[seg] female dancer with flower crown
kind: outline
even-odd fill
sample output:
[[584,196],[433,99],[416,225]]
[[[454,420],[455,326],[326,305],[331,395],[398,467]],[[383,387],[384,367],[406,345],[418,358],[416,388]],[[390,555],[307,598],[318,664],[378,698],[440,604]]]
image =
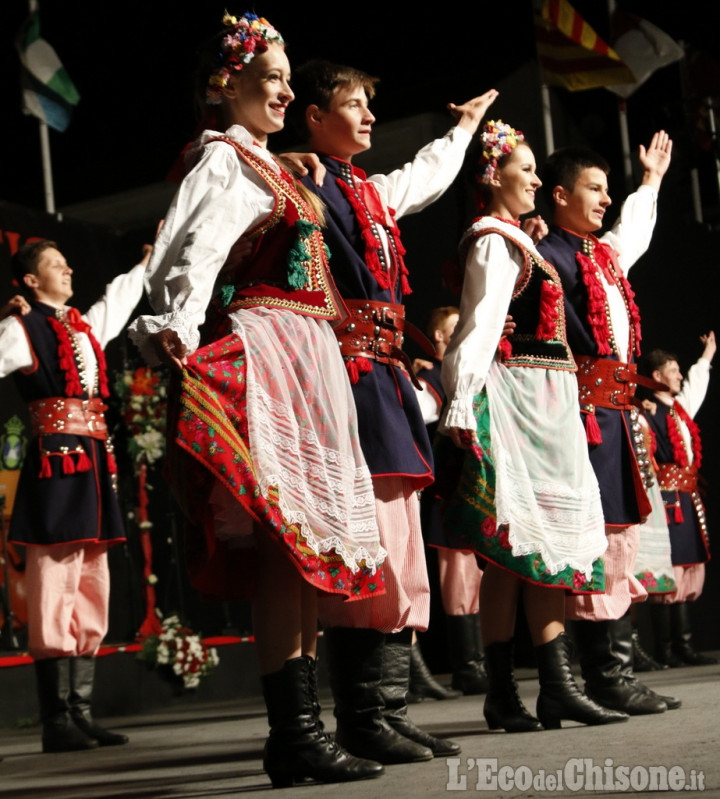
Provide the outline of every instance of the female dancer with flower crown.
[[[325,735],[319,716],[315,682],[316,600],[318,590],[360,599],[382,590],[381,564],[385,554],[378,539],[371,480],[358,443],[353,397],[330,323],[341,315],[320,231],[321,211],[266,148],[268,135],[283,128],[286,108],[294,96],[289,86],[290,69],[280,34],[264,19],[249,13],[238,19],[226,14],[223,33],[210,44],[201,82],[206,101],[219,106],[224,132],[205,130],[188,155],[189,170],[174,199],[156,244],[146,288],[156,315],[140,317],[131,325],[131,336],[151,363],[163,360],[179,372],[169,466],[173,487],[188,520],[189,566],[193,583],[201,592],[225,598],[252,594],[254,631],[270,726],[263,764],[276,788],[309,779],[336,782],[379,776],[382,765],[350,756]],[[232,247],[243,234],[252,244],[251,254],[240,259]]]
[[[520,229],[520,216],[534,210],[535,191],[540,187],[534,156],[522,134],[500,121],[485,124],[477,178],[477,195],[481,212],[459,245],[464,269],[459,321],[443,360],[442,377],[449,401],[441,426],[457,445],[466,450],[460,482],[446,510],[445,525],[464,547],[471,546],[486,562],[481,587],[482,629],[489,683],[484,712],[489,727],[518,732],[560,727],[562,718],[593,725],[627,720],[626,714],[604,709],[587,698],[576,685],[570,667],[568,640],[564,630],[564,604],[566,591],[595,592],[603,590],[602,554],[606,546],[598,486],[588,458],[585,434],[577,412],[576,367],[566,341],[562,290],[555,269],[539,256],[530,237]],[[517,605],[521,596],[537,657],[540,685],[536,719],[522,706],[513,674],[513,642]],[[498,345],[507,312],[512,315],[517,328]]]

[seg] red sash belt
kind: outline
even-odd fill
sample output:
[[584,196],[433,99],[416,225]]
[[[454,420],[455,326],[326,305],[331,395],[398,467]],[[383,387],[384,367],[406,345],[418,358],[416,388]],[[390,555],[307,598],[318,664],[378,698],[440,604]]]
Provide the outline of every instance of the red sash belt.
[[415,384],[419,386],[413,372],[410,360],[402,348],[405,332],[429,354],[434,354],[434,347],[426,337],[416,328],[405,321],[405,309],[403,305],[367,300],[344,300],[349,315],[334,329],[340,346],[340,352],[344,359],[363,357],[382,363],[393,364],[405,369]]
[[108,439],[108,430],[103,414],[107,407],[100,398],[83,399],[60,397],[53,397],[29,402],[29,408],[32,431],[35,436],[58,434],[83,435],[102,440]]
[[698,471],[694,464],[683,467],[673,463],[665,463],[657,465],[657,473],[658,483],[661,489],[667,491],[680,491],[691,493],[698,491]]
[[[588,356],[575,356],[578,369],[577,375],[579,391],[579,401],[582,406],[592,406],[610,408],[618,410],[628,410],[639,403],[634,398],[637,385],[642,385],[657,391],[668,391],[667,386],[637,373],[635,364],[624,363],[608,359]],[[585,409],[592,412],[590,408]]]

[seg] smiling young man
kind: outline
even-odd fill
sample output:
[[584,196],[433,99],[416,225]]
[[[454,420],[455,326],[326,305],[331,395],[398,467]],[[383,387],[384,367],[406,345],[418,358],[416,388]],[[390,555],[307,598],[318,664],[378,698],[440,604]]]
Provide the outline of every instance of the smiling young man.
[[0,311],[0,378],[12,374],[29,411],[33,436],[22,470],[9,531],[9,540],[26,548],[28,627],[28,649],[35,662],[44,752],[70,751],[125,744],[128,737],[104,729],[94,721],[91,712],[96,653],[107,630],[109,597],[108,546],[126,538],[115,490],[115,466],[104,416],[104,400],[109,394],[103,347],[122,331],[143,290],[143,276],[151,247],[140,264],[108,285],[104,296],[83,315],[67,305],[73,294],[72,269],[53,241],[39,240],[23,245],[13,257],[12,266],[16,285],[23,293]]
[[654,135],[649,146],[638,149],[643,173],[640,187],[625,200],[617,224],[601,238],[596,237],[611,201],[607,184],[608,164],[601,156],[586,148],[567,147],[549,156],[542,175],[543,189],[552,208],[552,224],[548,235],[537,246],[542,256],[556,267],[564,288],[568,341],[578,366],[579,402],[587,433],[590,459],[599,483],[609,545],[605,555],[606,593],[576,596],[567,599],[567,618],[575,621],[573,627],[588,695],[601,705],[633,715],[662,712],[680,703],[671,697],[660,697],[638,681],[632,670],[630,603],[646,598],[646,591],[635,577],[633,567],[639,539],[638,525],[651,511],[644,485],[651,478],[649,456],[643,445],[633,397],[635,384],[645,382],[636,374],[635,359],[640,353],[640,316],[625,274],[648,248],[656,220],[658,191],[670,162],[672,142],[663,130]]
[[460,106],[448,105],[457,123],[447,134],[422,148],[411,161],[389,175],[367,175],[352,165],[352,158],[370,148],[374,117],[369,108],[377,80],[358,69],[316,60],[296,70],[292,79],[296,100],[290,107],[305,132],[310,148],[328,170],[321,188],[306,178],[306,185],[321,197],[327,209],[323,235],[331,253],[330,267],[337,287],[347,307],[348,318],[335,330],[351,381],[357,410],[360,442],[373,479],[381,543],[387,551],[384,596],[351,603],[329,599],[320,601],[320,618],[324,628],[339,743],[354,754],[387,764],[425,760],[459,753],[459,746],[424,733],[409,720],[406,706],[413,630],[426,630],[429,617],[429,587],[421,528],[417,491],[432,481],[432,451],[411,379],[412,368],[401,348],[404,325],[403,295],[411,291],[396,219],[425,208],[448,188],[460,170],[468,144],[497,93],[494,89]]

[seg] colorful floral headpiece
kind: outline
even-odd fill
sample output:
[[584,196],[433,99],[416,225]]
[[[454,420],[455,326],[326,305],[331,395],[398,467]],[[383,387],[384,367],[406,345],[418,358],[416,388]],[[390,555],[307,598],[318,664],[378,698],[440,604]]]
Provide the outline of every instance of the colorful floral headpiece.
[[485,124],[480,138],[482,145],[482,153],[480,157],[477,172],[477,181],[486,184],[493,179],[498,162],[501,157],[510,153],[525,139],[522,132],[513,128],[499,119],[495,121],[489,121]]
[[210,104],[219,104],[221,100],[221,90],[226,87],[233,72],[238,72],[253,59],[256,54],[265,52],[271,42],[285,44],[281,34],[264,18],[249,12],[238,18],[225,12],[222,24],[231,30],[222,37],[216,70],[210,75],[206,91],[206,101]]

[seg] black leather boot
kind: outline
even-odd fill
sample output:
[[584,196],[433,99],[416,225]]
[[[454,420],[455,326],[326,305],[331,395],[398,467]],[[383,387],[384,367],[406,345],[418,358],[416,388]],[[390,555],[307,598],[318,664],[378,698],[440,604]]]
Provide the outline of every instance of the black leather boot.
[[330,683],[335,703],[334,713],[337,720],[335,738],[339,744],[356,756],[370,759],[387,765],[431,760],[434,754],[429,748],[401,735],[388,723],[383,714],[385,701],[381,690],[385,634],[371,629],[335,627],[324,632]]
[[625,620],[607,621],[575,621],[572,625],[572,631],[579,654],[586,695],[604,707],[633,715],[663,713],[669,708],[665,702],[640,683],[632,673],[632,644],[630,620],[627,616],[627,629],[618,623]]
[[653,603],[651,606],[651,617],[655,642],[655,659],[661,666],[671,668],[676,668],[683,665],[682,660],[673,652],[672,645],[672,638],[670,614],[670,605],[662,603]]
[[540,682],[540,691],[537,702],[537,716],[545,729],[560,729],[562,720],[569,720],[588,725],[599,725],[626,721],[630,718],[626,713],[604,708],[583,694],[575,681],[570,664],[571,643],[569,638],[564,632],[552,641],[535,648]]
[[717,664],[716,658],[702,654],[695,649],[692,643],[692,631],[690,615],[690,606],[688,602],[679,602],[670,605],[670,612],[672,636],[672,653],[680,660],[682,665],[696,666]]
[[451,686],[466,695],[479,695],[487,692],[488,686],[488,678],[482,651],[479,623],[479,614],[465,614],[446,617],[449,643],[449,650],[453,673]]
[[305,782],[337,783],[377,777],[385,771],[381,764],[355,757],[344,750],[326,735],[316,714],[317,709],[313,700],[311,683],[313,679],[314,661],[310,657],[302,656],[287,661],[281,670],[262,677],[263,694],[268,712],[270,732],[264,748],[263,767],[275,788],[287,787]]
[[432,675],[423,657],[420,645],[416,642],[411,646],[410,655],[410,681],[407,702],[417,702],[427,698],[438,700],[454,699],[462,696],[461,692],[441,685]]
[[641,643],[638,629],[634,624],[632,627],[632,642],[633,670],[636,672],[642,672],[662,670],[669,667],[665,664],[660,664],[645,650]]
[[75,725],[70,716],[70,708],[68,703],[69,683],[69,658],[36,659],[35,664],[38,697],[42,727],[42,752],[64,752],[94,749],[98,746],[98,742],[89,737]]
[[681,701],[671,696],[658,694],[638,679],[633,672],[632,651],[632,626],[629,611],[623,617],[610,623],[613,637],[612,647],[623,664],[621,670],[625,681],[644,693],[665,703],[667,709],[678,709],[681,705]]
[[92,717],[91,710],[95,670],[95,658],[88,656],[69,658],[69,688],[68,701],[70,708],[70,716],[77,727],[86,735],[97,742],[101,746],[110,746],[127,744],[129,740],[126,735],[112,732],[99,725]]
[[506,642],[496,642],[485,647],[486,665],[489,683],[484,705],[484,715],[490,730],[503,728],[508,732],[524,732],[541,731],[543,727],[537,718],[531,715],[521,701],[514,675],[513,653],[514,645],[512,639]]
[[410,673],[412,629],[408,628],[397,633],[386,635],[383,657],[383,673],[381,685],[381,692],[384,702],[383,716],[390,726],[401,735],[431,750],[434,757],[449,757],[461,753],[461,747],[455,742],[435,737],[417,727],[408,716],[407,695]]

